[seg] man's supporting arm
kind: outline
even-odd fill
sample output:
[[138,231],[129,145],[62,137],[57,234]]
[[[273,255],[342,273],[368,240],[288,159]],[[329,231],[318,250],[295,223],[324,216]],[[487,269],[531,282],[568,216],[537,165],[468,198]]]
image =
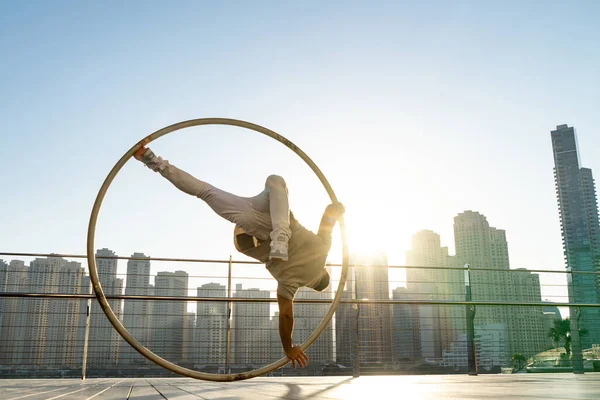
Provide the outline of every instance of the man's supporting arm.
[[292,345],[292,334],[294,325],[293,308],[293,300],[288,299],[277,294],[277,298],[279,306],[279,331],[280,337],[285,354],[292,362],[292,367],[295,368],[296,362],[302,368],[306,366],[308,362],[308,358],[298,345]]

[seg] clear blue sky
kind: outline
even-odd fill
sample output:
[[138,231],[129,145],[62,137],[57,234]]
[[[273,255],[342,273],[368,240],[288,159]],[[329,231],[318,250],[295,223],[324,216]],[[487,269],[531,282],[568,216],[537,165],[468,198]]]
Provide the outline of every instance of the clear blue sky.
[[[292,140],[318,163],[347,207],[347,220],[353,251],[378,248],[388,252],[390,264],[402,264],[413,232],[430,228],[442,235],[442,243],[453,249],[453,216],[466,209],[476,210],[487,216],[491,225],[507,230],[512,267],[563,269],[564,265],[552,169],[550,130],[563,123],[577,127],[582,163],[600,177],[600,23],[600,3],[592,1],[317,2],[171,2],[133,2],[26,1],[0,4],[0,159],[2,163],[0,207],[0,246],[1,251],[84,253],[89,212],[104,177],[120,156],[143,136],[179,120],[213,116],[243,119],[271,128]],[[232,228],[196,199],[181,194],[133,160],[123,170],[108,193],[98,223],[97,247],[109,247],[124,256],[138,250],[154,256],[225,258],[235,253],[231,242]],[[288,181],[293,209],[302,223],[315,230],[328,198],[311,172],[295,155],[269,138],[234,128],[198,128],[166,136],[151,147],[173,163],[226,190],[243,195],[256,195],[270,172],[283,175]]]

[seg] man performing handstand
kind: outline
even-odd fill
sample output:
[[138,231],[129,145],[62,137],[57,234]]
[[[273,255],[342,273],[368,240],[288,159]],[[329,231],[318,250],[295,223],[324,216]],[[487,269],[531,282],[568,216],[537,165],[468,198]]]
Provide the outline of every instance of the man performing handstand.
[[298,223],[289,209],[288,194],[286,183],[280,176],[272,175],[267,178],[264,190],[255,197],[240,197],[224,191],[194,177],[157,156],[149,148],[141,147],[133,156],[152,170],[158,172],[180,190],[203,200],[220,216],[235,224],[234,233],[234,243],[237,250],[265,264],[267,269],[278,282],[277,297],[279,308],[279,333],[285,354],[292,362],[293,368],[297,364],[301,367],[307,366],[308,358],[299,345],[292,345],[292,334],[294,325],[293,310],[293,299],[299,288],[305,286],[321,292],[329,285],[330,277],[324,265],[331,245],[331,233],[336,222],[345,210],[341,203],[328,205],[324,212],[317,235],[308,230]]

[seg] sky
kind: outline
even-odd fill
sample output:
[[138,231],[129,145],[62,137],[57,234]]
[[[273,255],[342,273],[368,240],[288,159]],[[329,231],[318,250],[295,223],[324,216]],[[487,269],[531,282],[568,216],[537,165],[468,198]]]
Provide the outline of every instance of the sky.
[[[554,184],[550,131],[561,123],[576,127],[582,164],[600,175],[600,47],[600,3],[593,1],[540,1],[264,2],[132,1],[128,2],[26,1],[0,3],[0,159],[4,168],[0,178],[0,252],[85,253],[88,218],[101,183],[118,159],[142,137],[172,123],[194,118],[223,117],[247,120],[281,133],[307,153],[326,176],[344,206],[351,253],[383,251],[392,265],[402,265],[413,234],[424,228],[440,233],[442,244],[454,251],[453,219],[460,211],[473,210],[485,214],[491,226],[506,230],[512,268],[564,270],[559,221]],[[133,159],[129,161],[114,181],[102,205],[96,232],[96,248],[107,247],[124,256],[136,251],[157,257],[244,259],[232,246],[232,225],[218,217],[198,199],[184,195]],[[271,139],[254,132],[232,127],[199,127],[172,133],[150,144],[155,153],[217,187],[246,197],[260,193],[268,174],[283,175],[289,187],[291,208],[301,223],[316,231],[321,213],[330,200],[314,174],[293,152]],[[330,260],[341,260],[339,233]],[[174,270],[181,266],[161,264],[158,268]]]

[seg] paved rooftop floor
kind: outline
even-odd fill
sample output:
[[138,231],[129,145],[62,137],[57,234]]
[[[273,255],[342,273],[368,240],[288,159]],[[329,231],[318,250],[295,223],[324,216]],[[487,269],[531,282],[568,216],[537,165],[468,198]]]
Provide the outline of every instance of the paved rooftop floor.
[[10,379],[0,380],[0,400],[115,400],[119,399],[144,400],[251,399],[267,400],[272,399],[380,399],[384,398],[417,400],[464,399],[600,399],[600,373],[589,373],[584,375],[557,374],[482,375],[475,377],[460,375],[428,376],[388,376],[340,377],[256,378],[251,380],[231,383],[217,383],[181,378],[165,378],[89,379],[84,382],[72,379],[56,380],[24,379],[14,380]]

